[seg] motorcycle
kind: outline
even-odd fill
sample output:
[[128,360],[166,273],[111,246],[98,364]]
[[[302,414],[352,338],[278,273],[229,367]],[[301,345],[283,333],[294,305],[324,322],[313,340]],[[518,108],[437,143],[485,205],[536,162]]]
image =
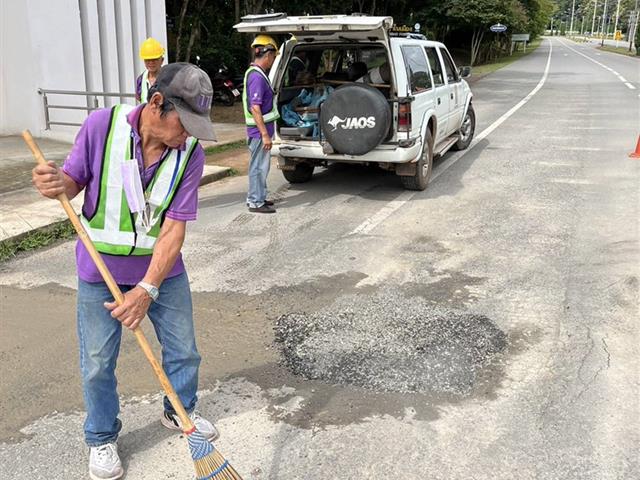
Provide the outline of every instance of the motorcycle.
[[240,90],[234,83],[230,77],[227,67],[223,64],[218,70],[218,71],[214,76],[212,80],[213,92],[213,101],[218,102],[226,106],[232,106],[241,94]]

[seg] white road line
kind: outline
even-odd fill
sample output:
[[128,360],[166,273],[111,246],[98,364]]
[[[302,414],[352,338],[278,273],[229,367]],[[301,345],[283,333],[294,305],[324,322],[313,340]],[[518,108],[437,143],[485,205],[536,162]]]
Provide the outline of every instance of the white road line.
[[[549,46],[549,52],[544,72],[542,77],[539,82],[529,94],[474,138],[472,142],[467,149],[454,155],[439,166],[438,171],[433,174],[429,183],[431,183],[466,154],[523,106],[542,88],[548,76],[553,49],[551,41],[547,39]],[[389,217],[393,213],[414,197],[419,192],[404,192],[362,223],[348,234],[350,235],[361,234],[366,234],[370,232]]]
[[[615,75],[630,89],[634,90],[637,88],[629,82],[616,71],[608,66],[573,48],[568,45],[561,40],[559,41],[563,46],[584,57],[594,63],[609,71]],[[595,55],[600,55],[599,53]]]
[[386,220],[390,215],[401,207],[414,196],[416,192],[404,192],[395,199],[389,202],[381,209],[353,230],[350,234],[351,235],[362,233],[366,234],[375,228],[379,224]]
[[577,164],[577,162],[573,163],[561,163],[541,161],[534,161],[533,164],[536,165],[552,167],[575,167]]
[[553,183],[565,184],[584,185],[592,185],[595,183],[593,182],[588,180],[582,179],[560,178],[554,178],[549,180]]

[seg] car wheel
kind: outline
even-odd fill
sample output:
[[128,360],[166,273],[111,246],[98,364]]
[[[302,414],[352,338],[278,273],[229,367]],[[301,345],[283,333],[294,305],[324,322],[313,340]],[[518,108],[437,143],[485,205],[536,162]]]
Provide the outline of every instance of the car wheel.
[[416,173],[412,176],[401,176],[400,178],[405,189],[422,191],[426,189],[431,175],[433,163],[433,138],[430,130],[427,128],[425,143],[421,157],[416,163]]
[[307,182],[312,178],[314,170],[314,166],[307,163],[297,163],[294,170],[282,170],[283,174],[286,180],[291,183],[303,183]]
[[456,142],[452,148],[452,150],[463,150],[469,147],[474,135],[475,129],[475,113],[472,105],[470,104],[467,110],[466,114],[459,131],[460,139]]

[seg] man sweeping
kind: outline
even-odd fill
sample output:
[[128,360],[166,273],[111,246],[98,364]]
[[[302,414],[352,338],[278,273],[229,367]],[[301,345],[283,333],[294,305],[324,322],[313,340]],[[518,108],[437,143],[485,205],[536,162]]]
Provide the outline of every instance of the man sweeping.
[[[148,314],[162,348],[162,365],[178,396],[196,427],[210,441],[219,435],[214,425],[195,412],[200,356],[196,348],[189,283],[180,252],[185,236],[186,221],[196,220],[197,191],[204,164],[204,152],[197,139],[215,139],[210,118],[212,87],[207,73],[188,63],[174,63],[161,68],[154,85],[149,89],[147,102],[136,107],[121,105],[93,112],[80,129],[72,149],[61,170],[52,162],[33,169],[33,182],[42,195],[52,198],[63,192],[71,199],[84,190],[81,222],[124,295],[124,303],[118,307],[82,242],[77,242],[76,253],[78,279],[77,322],[84,400],[87,413],[84,430],[86,444],[90,447],[89,473],[92,480],[121,479],[123,471],[116,445],[121,427],[115,372],[123,325],[133,331]],[[181,424],[166,396],[161,421],[166,428],[181,430]]]
[[145,65],[145,69],[143,73],[136,78],[136,101],[139,103],[146,103],[148,100],[148,94],[150,87],[155,83],[156,78],[164,60],[165,49],[160,42],[153,38],[147,38],[141,45],[139,54]]
[[279,117],[276,98],[267,73],[273,64],[277,55],[277,45],[274,39],[266,35],[258,35],[252,43],[255,59],[244,75],[243,106],[250,152],[249,177],[249,189],[246,202],[251,213],[276,213],[272,201],[267,200],[267,177],[270,169],[272,140],[275,129],[275,122]]

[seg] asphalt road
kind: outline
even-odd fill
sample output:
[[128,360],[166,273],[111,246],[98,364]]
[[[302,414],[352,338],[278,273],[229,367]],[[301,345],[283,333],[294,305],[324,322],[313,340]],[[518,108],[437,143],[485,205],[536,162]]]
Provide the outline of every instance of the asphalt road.
[[[269,181],[279,213],[269,216],[250,215],[243,206],[247,178],[234,178],[202,188],[199,221],[190,226],[184,251],[193,287],[199,345],[203,358],[200,411],[215,420],[223,435],[217,445],[247,479],[530,479],[613,480],[638,478],[640,441],[639,370],[640,161],[628,159],[640,132],[640,62],[554,38],[521,60],[474,84],[478,139],[469,151],[446,156],[435,165],[433,178],[426,192],[403,192],[395,176],[372,169],[338,166],[317,172],[311,183],[290,186],[274,168]],[[0,266],[2,293],[0,463],[6,479],[86,479],[86,455],[81,436],[82,415],[75,344],[73,244],[69,242]],[[159,425],[160,397],[152,375],[129,335],[118,366],[124,428],[119,444],[129,479],[192,479],[186,443]],[[339,352],[342,363],[330,364]]]

